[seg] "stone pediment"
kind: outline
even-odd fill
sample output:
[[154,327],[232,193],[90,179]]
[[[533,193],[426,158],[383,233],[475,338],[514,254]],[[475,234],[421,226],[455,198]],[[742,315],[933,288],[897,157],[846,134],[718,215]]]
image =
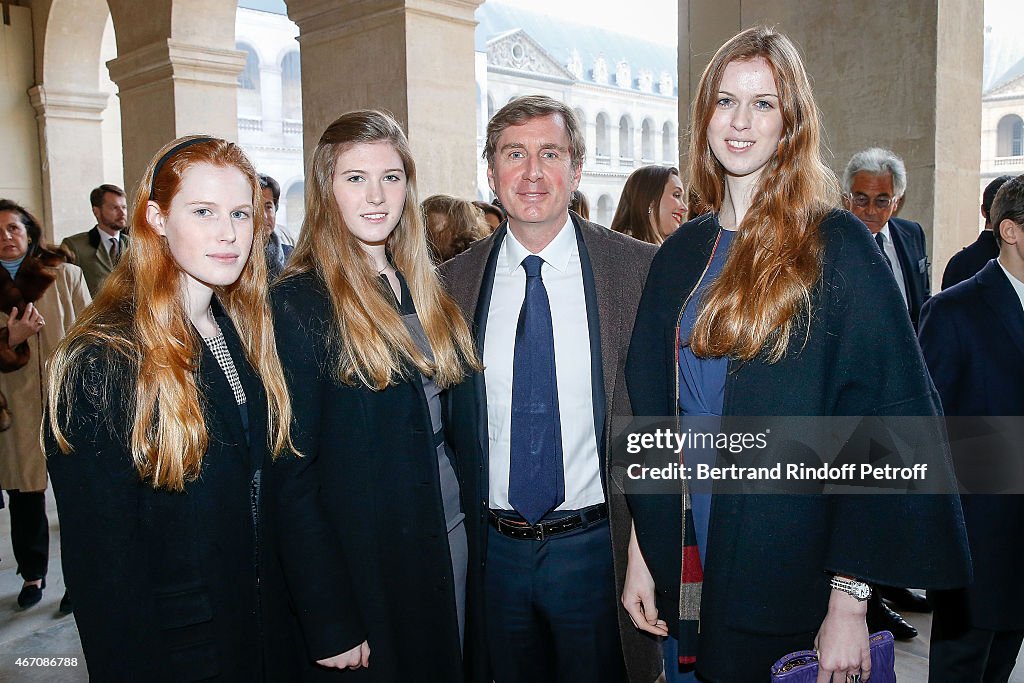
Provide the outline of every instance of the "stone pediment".
[[996,97],[1002,98],[1007,97],[1018,96],[1024,98],[1024,73],[1022,75],[996,88],[987,91],[984,95],[985,98]]
[[487,66],[509,69],[573,80],[574,76],[566,67],[562,65],[522,29],[516,29],[496,36],[487,43]]

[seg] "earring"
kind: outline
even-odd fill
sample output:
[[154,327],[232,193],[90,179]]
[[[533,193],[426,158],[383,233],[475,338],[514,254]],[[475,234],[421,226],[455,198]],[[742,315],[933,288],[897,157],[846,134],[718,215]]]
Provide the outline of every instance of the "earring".
[[648,215],[651,215],[653,211],[653,207],[649,207],[648,210]]

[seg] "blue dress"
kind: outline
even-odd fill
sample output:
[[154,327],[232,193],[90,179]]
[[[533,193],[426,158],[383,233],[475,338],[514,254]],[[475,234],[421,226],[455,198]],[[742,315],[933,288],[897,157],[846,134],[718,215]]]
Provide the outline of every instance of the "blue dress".
[[[679,331],[679,412],[684,419],[682,426],[684,430],[688,427],[701,432],[716,432],[720,427],[724,401],[725,381],[728,368],[728,357],[698,358],[691,349],[689,341],[704,295],[723,269],[736,232],[720,228],[719,241],[707,271],[697,289],[687,303],[680,320]],[[691,489],[691,505],[699,552],[702,563],[706,552],[711,503],[711,491],[694,485]],[[663,647],[666,666],[666,683],[680,683],[698,680],[693,672],[678,672],[677,644],[674,638],[668,638]],[[714,448],[691,449],[685,452],[686,466],[693,468],[700,462],[714,464],[717,454]]]

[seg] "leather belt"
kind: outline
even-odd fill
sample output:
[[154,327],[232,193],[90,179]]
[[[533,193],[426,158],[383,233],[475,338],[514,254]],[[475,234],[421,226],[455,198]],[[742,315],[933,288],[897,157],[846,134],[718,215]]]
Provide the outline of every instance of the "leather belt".
[[581,510],[565,517],[548,521],[542,521],[535,525],[531,525],[521,517],[509,518],[501,516],[493,510],[489,510],[489,519],[491,526],[503,535],[522,540],[543,540],[590,526],[607,518],[608,512],[606,503],[602,503]]

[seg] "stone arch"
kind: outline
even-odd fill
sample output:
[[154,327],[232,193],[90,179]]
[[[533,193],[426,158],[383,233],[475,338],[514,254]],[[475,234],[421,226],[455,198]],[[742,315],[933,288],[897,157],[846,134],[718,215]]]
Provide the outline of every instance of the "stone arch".
[[39,207],[49,237],[57,241],[66,236],[89,228],[93,221],[88,202],[89,190],[103,182],[125,185],[120,160],[120,109],[104,61],[116,56],[116,41],[110,12],[106,0],[53,0],[33,8],[37,44],[36,85],[28,91],[36,114],[42,177],[43,206]]
[[1010,114],[1002,117],[997,124],[997,157],[1015,157],[1024,156],[1024,120],[1016,114]]

